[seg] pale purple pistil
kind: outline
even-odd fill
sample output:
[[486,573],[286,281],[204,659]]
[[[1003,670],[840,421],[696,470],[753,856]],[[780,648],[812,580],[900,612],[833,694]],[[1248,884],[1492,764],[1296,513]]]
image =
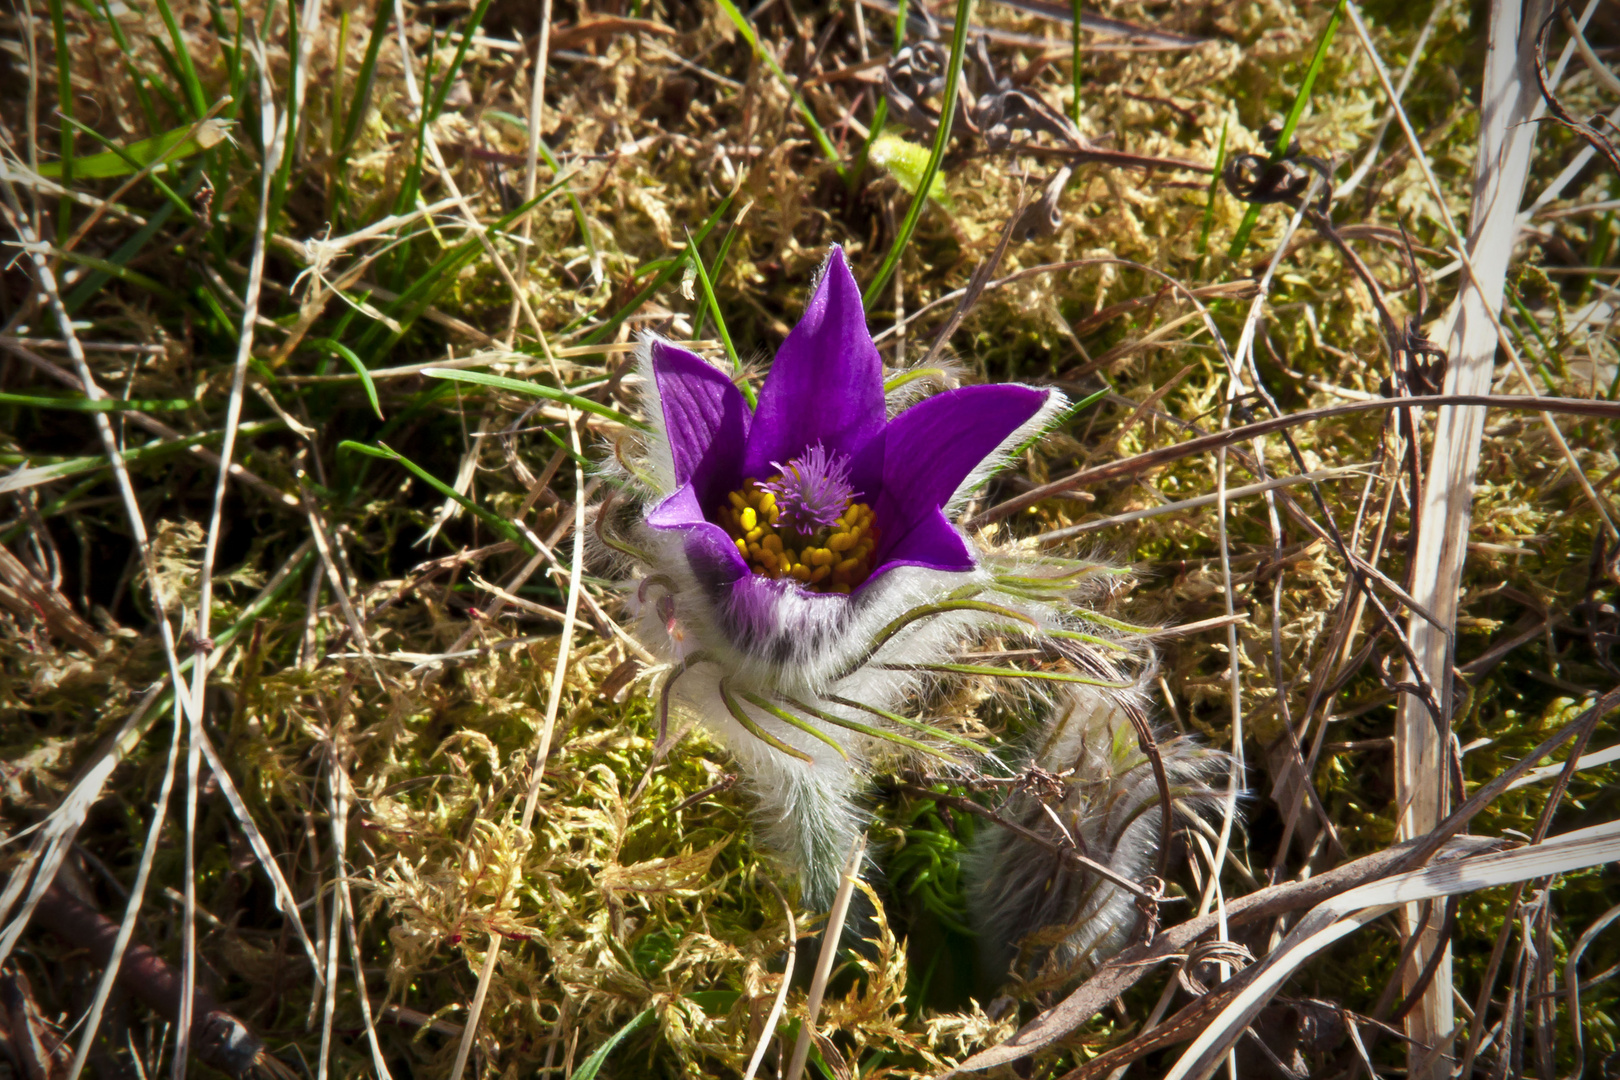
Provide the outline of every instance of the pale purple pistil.
[[780,471],[780,476],[759,486],[774,495],[779,513],[778,526],[808,536],[835,525],[850,504],[854,491],[849,481],[850,461],[844,454],[829,454],[819,442],[785,465],[772,461],[772,467]]

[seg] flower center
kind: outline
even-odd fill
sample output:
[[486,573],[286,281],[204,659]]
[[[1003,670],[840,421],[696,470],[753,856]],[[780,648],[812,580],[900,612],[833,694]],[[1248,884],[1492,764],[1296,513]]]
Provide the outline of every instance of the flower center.
[[717,517],[754,573],[774,579],[791,578],[813,591],[848,593],[869,577],[878,531],[873,523],[873,512],[868,504],[853,502],[846,461],[829,458],[819,444],[786,465],[772,462],[781,472],[763,483],[749,479],[742,488],[729,494]]

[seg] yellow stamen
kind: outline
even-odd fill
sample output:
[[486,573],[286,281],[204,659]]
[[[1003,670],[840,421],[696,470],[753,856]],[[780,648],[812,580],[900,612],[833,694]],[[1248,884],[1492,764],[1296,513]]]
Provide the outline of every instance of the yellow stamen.
[[870,576],[876,546],[871,507],[854,502],[843,511],[836,524],[807,538],[795,531],[778,532],[779,511],[774,493],[761,489],[754,480],[748,480],[740,490],[728,493],[727,500],[714,516],[732,537],[740,554],[754,573],[773,579],[792,578],[813,591],[847,594]]

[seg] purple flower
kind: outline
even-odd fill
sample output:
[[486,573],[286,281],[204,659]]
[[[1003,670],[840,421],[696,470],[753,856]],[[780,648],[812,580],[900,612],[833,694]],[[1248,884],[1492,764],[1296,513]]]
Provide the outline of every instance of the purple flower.
[[667,663],[658,670],[660,714],[674,709],[700,720],[729,746],[758,801],[760,837],[798,873],[812,905],[830,898],[846,853],[864,825],[857,799],[870,771],[886,756],[973,752],[971,741],[899,714],[951,672],[952,656],[974,639],[1080,625],[1029,587],[1029,577],[1007,578],[1007,559],[993,566],[950,517],[1003,458],[1036,435],[1064,403],[1061,393],[1015,385],[962,386],[892,412],[884,371],[842,251],[834,248],[799,324],[780,347],[753,409],[729,376],[683,347],[653,339],[642,352],[640,373],[650,434],[617,455],[642,493],[642,511],[626,551],[640,578],[632,599],[641,643]]
[[977,565],[968,543],[943,512],[972,476],[1055,398],[1053,392],[1015,385],[986,385],[955,388],[887,417],[881,360],[867,329],[860,294],[840,249],[834,249],[802,319],[780,348],[753,411],[729,377],[687,350],[660,340],[651,345],[651,368],[667,440],[675,489],[645,518],[648,526],[681,534],[694,572],[711,590],[729,589],[736,607],[766,607],[789,590],[841,605],[901,566],[965,573]]

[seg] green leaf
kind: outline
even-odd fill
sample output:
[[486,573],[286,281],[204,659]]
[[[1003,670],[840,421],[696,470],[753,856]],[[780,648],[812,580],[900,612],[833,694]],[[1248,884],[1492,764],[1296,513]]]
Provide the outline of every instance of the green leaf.
[[1218,143],[1217,156],[1208,189],[1208,195],[1199,238],[1196,249],[1198,254],[1202,256],[1207,253],[1209,239],[1213,224],[1218,191],[1225,163],[1228,128],[1228,122],[1224,119]]
[[[1324,64],[1328,49],[1344,16],[1344,0],[1339,0],[1322,34],[1299,91],[1295,98],[1267,163],[1275,165],[1286,155],[1296,127],[1309,100],[1315,82]],[[1229,249],[1229,257],[1234,260],[1240,258],[1247,246],[1250,234],[1257,223],[1261,208],[1260,204],[1251,202]]]
[[622,424],[642,430],[650,430],[648,425],[616,410],[587,398],[541,384],[474,371],[434,367],[422,369],[423,376],[482,385],[562,402]]
[[533,550],[524,536],[507,521],[463,495],[403,455],[384,444],[373,446],[345,439],[337,449],[356,452],[372,457],[392,461],[402,466],[446,497],[451,499],[484,522],[503,538],[528,550]]
[[747,41],[754,52],[789,92],[797,111],[805,122],[825,157],[832,163],[841,175],[844,171],[837,151],[798,90],[796,81],[789,78],[772,55],[763,48],[752,25],[732,0],[717,0],[721,8]]
[[147,399],[126,400],[107,398],[93,400],[83,397],[24,395],[0,392],[0,404],[84,412],[164,412],[183,411],[192,405],[191,401],[184,399]]
[[372,408],[379,419],[384,418],[375,384],[368,369],[358,355],[345,345],[332,339],[318,339],[311,342],[312,346],[324,349],[344,359],[353,369],[360,378]]
[[[708,310],[714,319],[724,347],[735,374],[741,375],[742,364],[733,344],[727,327],[719,308],[711,283],[695,241],[689,233],[686,255],[700,284]],[[758,404],[752,387],[744,382],[740,388],[751,407]]]
[[[932,192],[949,139],[956,110],[956,104],[973,0],[958,0],[953,30],[952,47],[945,77],[945,87],[940,108],[941,119],[937,126],[934,143],[925,167],[917,179],[916,190],[920,192]],[[863,295],[863,306],[869,310],[893,273],[927,203],[925,198],[914,196],[892,245]]]
[[[227,137],[228,123],[217,119],[205,121],[200,125],[188,124],[116,149],[76,158],[72,165],[73,176],[78,179],[107,179],[131,175],[162,157],[164,165],[190,157],[212,148]],[[63,162],[42,162],[39,167],[40,175],[49,178],[61,178],[63,171]]]
[[570,1080],[594,1080],[609,1055],[628,1036],[647,1024],[654,1016],[654,1009],[648,1008],[639,1014],[613,1035],[580,1064],[571,1075]]
[[[636,311],[679,271],[684,259],[669,259],[651,283],[642,289],[616,313],[600,326],[585,336],[580,343],[588,345],[600,343],[613,334],[621,323]],[[692,243],[701,244],[718,221],[729,208],[734,195],[728,195],[692,237]]]

